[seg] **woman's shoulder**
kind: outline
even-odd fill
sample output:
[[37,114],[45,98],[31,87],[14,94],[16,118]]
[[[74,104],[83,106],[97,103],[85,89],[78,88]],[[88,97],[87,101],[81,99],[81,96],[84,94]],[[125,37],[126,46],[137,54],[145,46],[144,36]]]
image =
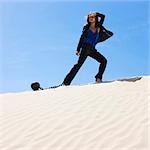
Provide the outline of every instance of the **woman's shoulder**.
[[87,23],[85,26],[84,24],[83,30],[85,30],[89,29],[89,25]]

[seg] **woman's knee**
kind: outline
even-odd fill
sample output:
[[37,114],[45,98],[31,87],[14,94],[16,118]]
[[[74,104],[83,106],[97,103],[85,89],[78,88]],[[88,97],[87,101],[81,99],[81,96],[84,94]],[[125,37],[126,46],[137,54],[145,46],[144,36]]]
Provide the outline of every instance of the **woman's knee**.
[[98,61],[100,63],[104,65],[108,64],[107,63],[107,59],[105,57],[101,57]]
[[106,66],[107,63],[107,60],[104,56],[103,62]]

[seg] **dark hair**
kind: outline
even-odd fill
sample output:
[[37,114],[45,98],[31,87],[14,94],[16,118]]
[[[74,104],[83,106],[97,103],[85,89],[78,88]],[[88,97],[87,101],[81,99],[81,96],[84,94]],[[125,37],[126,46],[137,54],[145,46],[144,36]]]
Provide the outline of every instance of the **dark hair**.
[[[97,28],[98,24],[98,16],[96,14],[95,19],[95,25]],[[87,21],[88,26],[90,26],[89,17],[89,16],[88,14]]]

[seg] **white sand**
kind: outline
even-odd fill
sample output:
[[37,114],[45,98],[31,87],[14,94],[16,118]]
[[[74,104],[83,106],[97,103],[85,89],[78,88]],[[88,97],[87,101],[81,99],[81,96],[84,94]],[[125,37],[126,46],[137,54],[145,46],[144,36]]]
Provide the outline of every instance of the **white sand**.
[[118,81],[110,83],[106,83],[80,86],[58,87],[60,88],[41,91],[6,94],[0,94],[0,150],[150,150],[149,146],[150,140],[149,136],[150,118],[150,77],[144,77],[140,80],[135,82]]

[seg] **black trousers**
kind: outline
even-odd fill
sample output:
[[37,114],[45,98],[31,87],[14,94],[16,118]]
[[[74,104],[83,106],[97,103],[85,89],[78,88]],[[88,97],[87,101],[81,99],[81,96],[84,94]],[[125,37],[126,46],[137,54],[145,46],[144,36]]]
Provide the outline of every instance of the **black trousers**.
[[81,52],[81,53],[78,60],[77,65],[76,63],[70,71],[65,78],[63,82],[63,84],[68,85],[70,85],[75,76],[85,61],[88,56],[89,56],[99,62],[100,64],[98,72],[95,77],[97,80],[97,78],[102,79],[103,74],[105,70],[107,63],[107,59],[101,54],[93,47],[89,45],[87,45],[87,44],[83,46]]

